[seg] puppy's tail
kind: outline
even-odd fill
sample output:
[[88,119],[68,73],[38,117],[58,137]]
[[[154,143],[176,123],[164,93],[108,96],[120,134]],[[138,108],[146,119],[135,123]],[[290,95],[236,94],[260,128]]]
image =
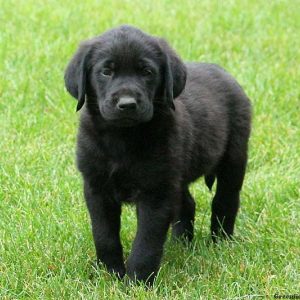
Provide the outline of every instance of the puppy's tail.
[[206,175],[205,178],[205,182],[206,186],[209,188],[210,192],[212,188],[215,181],[215,175]]

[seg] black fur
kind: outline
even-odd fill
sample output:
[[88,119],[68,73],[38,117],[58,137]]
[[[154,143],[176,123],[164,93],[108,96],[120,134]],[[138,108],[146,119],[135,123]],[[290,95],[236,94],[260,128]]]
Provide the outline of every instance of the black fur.
[[[216,177],[218,186],[212,204],[211,231],[213,239],[219,236],[229,236],[233,234],[234,224],[239,205],[239,196],[244,177],[247,159],[247,146],[250,132],[251,108],[247,97],[234,78],[216,65],[200,63],[183,63],[180,59],[164,40],[150,36],[135,28],[128,26],[122,26],[83,43],[69,64],[65,74],[66,87],[72,96],[78,99],[78,110],[82,107],[78,137],[77,152],[78,167],[83,176],[85,197],[90,215],[98,260],[104,263],[108,270],[122,277],[126,271],[130,278],[152,282],[158,270],[169,225],[173,224],[173,237],[192,240],[195,209],[195,202],[188,189],[189,184],[204,174],[207,186],[211,189]],[[123,201],[134,202],[137,208],[138,230],[125,268],[119,232],[120,224],[121,205]]]

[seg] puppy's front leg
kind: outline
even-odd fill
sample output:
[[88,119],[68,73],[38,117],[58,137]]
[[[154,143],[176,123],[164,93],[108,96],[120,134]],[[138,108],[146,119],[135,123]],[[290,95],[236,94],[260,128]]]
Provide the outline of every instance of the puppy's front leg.
[[120,225],[121,205],[117,203],[110,197],[101,191],[98,184],[95,186],[85,179],[84,182],[84,193],[91,219],[92,229],[97,256],[97,260],[103,262],[109,272],[114,273],[121,278],[125,275],[125,268],[123,258],[123,252],[120,240]]
[[168,229],[172,216],[172,208],[166,199],[162,199],[162,195],[155,195],[144,195],[137,204],[137,211],[138,225],[136,237],[133,244],[132,251],[128,259],[127,266],[127,272],[130,278],[134,280],[144,281],[151,285],[159,268],[160,263],[163,252],[163,247],[166,237]]

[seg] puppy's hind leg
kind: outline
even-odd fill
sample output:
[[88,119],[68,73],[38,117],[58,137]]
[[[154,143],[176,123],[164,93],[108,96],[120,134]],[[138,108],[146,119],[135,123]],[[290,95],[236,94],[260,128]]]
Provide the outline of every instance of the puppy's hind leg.
[[240,196],[240,192],[243,182],[246,165],[246,157],[232,160],[227,156],[225,156],[220,165],[217,172],[217,190],[212,202],[211,231],[213,240],[216,241],[218,237],[231,237],[233,233],[236,216],[239,208]]
[[195,206],[195,202],[188,189],[186,186],[182,193],[181,199],[178,210],[173,223],[172,226],[172,238],[190,241],[193,239],[194,231]]

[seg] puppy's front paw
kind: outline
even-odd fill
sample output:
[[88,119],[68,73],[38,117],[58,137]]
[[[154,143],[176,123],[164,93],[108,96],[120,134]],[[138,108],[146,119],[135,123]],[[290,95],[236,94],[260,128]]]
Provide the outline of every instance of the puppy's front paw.
[[144,260],[136,259],[132,257],[131,259],[130,257],[127,263],[127,273],[130,279],[135,282],[142,282],[150,286],[152,286],[155,278],[157,274],[157,264],[150,261]]
[[122,279],[125,275],[126,271],[125,266],[120,265],[118,266],[113,266],[107,267],[107,271],[112,274],[116,275],[119,278],[117,279]]
[[107,272],[116,276],[117,276],[118,279],[122,279],[125,275],[126,271],[124,263],[114,264],[105,264],[98,260],[93,265],[95,266],[93,267],[104,267],[107,271]]

